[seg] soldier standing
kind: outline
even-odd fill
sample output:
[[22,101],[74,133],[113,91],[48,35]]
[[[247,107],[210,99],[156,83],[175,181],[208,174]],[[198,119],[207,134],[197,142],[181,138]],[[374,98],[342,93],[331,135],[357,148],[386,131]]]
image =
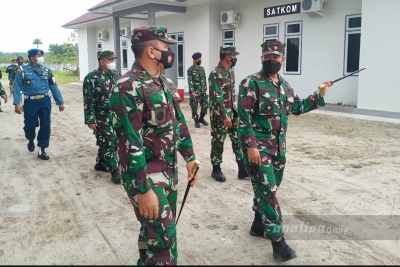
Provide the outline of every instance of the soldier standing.
[[233,67],[235,66],[237,60],[235,56],[240,54],[236,52],[236,48],[232,46],[220,47],[220,60],[218,66],[213,69],[209,76],[210,100],[210,109],[211,131],[212,140],[211,143],[211,162],[213,166],[212,177],[219,182],[225,182],[226,178],[222,172],[220,165],[222,162],[222,155],[226,136],[229,135],[232,143],[232,148],[235,155],[239,170],[238,177],[240,179],[244,179],[248,177],[248,175],[244,164],[242,151],[240,150],[237,132],[238,128],[238,117],[236,108],[235,89],[235,80]]
[[[192,55],[193,65],[187,69],[187,74],[189,87],[190,101],[190,105],[192,112],[192,117],[195,121],[195,127],[200,129],[200,122],[204,125],[208,125],[204,118],[206,114],[207,116],[208,103],[207,86],[205,70],[201,65],[201,61],[202,53],[197,52]],[[199,104],[201,108],[200,118],[197,112]]]
[[238,112],[240,120],[239,135],[244,157],[251,179],[254,191],[253,208],[255,215],[250,234],[256,236],[263,236],[268,238],[272,241],[273,253],[274,258],[284,261],[290,260],[296,257],[295,251],[286,244],[282,230],[282,214],[276,196],[276,191],[281,183],[286,160],[286,134],[289,114],[300,115],[325,105],[324,98],[328,88],[332,85],[332,81],[325,81],[326,87],[312,94],[308,98],[301,100],[286,80],[281,77],[278,73],[285,60],[284,53],[284,45],[279,41],[267,41],[262,44],[262,67],[261,71],[247,77],[240,83]]
[[[29,140],[28,149],[32,153],[35,149],[34,140],[36,136],[35,128],[40,127],[37,137],[39,150],[38,157],[44,160],[49,160],[49,156],[46,154],[45,150],[49,145],[51,126],[50,120],[51,116],[51,103],[50,96],[52,95],[61,113],[64,109],[64,104],[61,94],[50,69],[44,66],[43,51],[35,48],[28,51],[28,57],[31,63],[21,66],[21,71],[16,74],[14,81],[14,88],[13,103],[15,106],[15,112],[19,114],[24,113],[24,128],[26,140]],[[21,106],[21,93],[23,94],[24,100],[24,107]]]
[[[171,94],[164,76],[160,75],[162,63],[165,69],[173,62],[174,54],[169,46],[176,42],[166,36],[167,28],[158,26],[134,28],[131,43],[131,47],[136,59],[131,69],[121,77],[113,91],[110,101],[112,110],[114,114],[113,124],[119,143],[119,163],[124,187],[133,205],[137,219],[141,224],[138,243],[140,257],[136,264],[141,265],[177,265],[177,251],[175,218],[176,214],[178,174],[177,167],[177,152],[179,151],[185,160],[189,179],[193,170],[195,158],[191,137],[183,113],[180,109],[176,94]],[[191,184],[192,187],[197,180],[197,174]]]
[[115,69],[115,61],[116,57],[113,51],[107,51],[98,52],[98,61],[99,65],[98,69],[87,74],[84,80],[83,85],[84,119],[86,124],[94,133],[96,137],[96,143],[99,147],[94,169],[98,171],[102,171],[111,173],[111,180],[116,184],[120,184],[121,180],[118,168],[117,141],[112,126],[112,117],[109,99],[111,95],[111,90],[121,75]]
[[[8,100],[7,98],[7,95],[2,85],[1,80],[0,83],[0,97],[4,99],[5,101],[6,104]],[[1,69],[0,71],[0,80],[2,75],[1,73]],[[0,112],[3,112],[1,108],[0,106]],[[1,106],[1,102],[0,100],[0,104]]]
[[14,78],[16,73],[18,69],[18,64],[16,59],[12,59],[12,64],[7,67],[6,69],[6,73],[8,73],[9,86],[10,90],[10,98],[13,94],[13,90]]

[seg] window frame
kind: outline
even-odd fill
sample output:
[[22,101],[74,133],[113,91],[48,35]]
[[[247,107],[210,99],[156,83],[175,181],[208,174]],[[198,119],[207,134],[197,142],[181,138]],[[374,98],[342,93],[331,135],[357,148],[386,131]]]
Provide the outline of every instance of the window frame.
[[[346,15],[345,20],[345,27],[344,46],[344,53],[343,72],[343,76],[345,76],[351,73],[352,72],[347,72],[348,51],[349,34],[360,34],[360,39],[361,37],[362,19],[362,15],[363,14],[359,13],[358,14],[354,14]],[[361,19],[361,27],[357,27],[349,28],[349,22],[351,18],[357,18],[360,17]],[[349,77],[353,76],[358,77],[360,73],[357,73],[352,75]],[[360,47],[361,49],[361,44]]]
[[[185,76],[185,47],[184,40],[185,42],[184,32],[176,32],[172,33],[169,33],[168,36],[176,41],[177,49],[176,61],[177,75],[177,79],[186,79]],[[182,46],[183,51],[182,52],[182,57],[183,55],[182,62],[183,63],[182,74],[184,75],[180,76],[179,69],[179,46]],[[183,41],[178,41],[180,35],[181,36],[182,36]]]
[[[129,63],[128,56],[128,47],[127,42],[126,40],[122,40],[121,43],[121,53],[122,53],[121,57],[121,61],[122,67],[121,65],[122,70],[128,70]],[[126,50],[126,67],[124,67],[124,50]],[[125,46],[124,44],[125,42]]]
[[[102,42],[97,42],[97,52],[102,52]],[[100,49],[99,47],[100,44]]]
[[[279,40],[279,23],[271,23],[269,24],[264,24],[263,27],[263,43],[268,40]],[[277,31],[275,35],[266,35],[265,33],[265,29],[266,27],[270,27],[272,26],[276,26]]]
[[[285,22],[285,34],[284,41],[286,45],[285,46],[285,54],[284,54],[286,58],[284,65],[284,69],[283,73],[286,75],[301,75],[302,73],[302,47],[303,27],[303,20],[296,20],[298,21],[293,21]],[[288,71],[286,70],[287,66],[287,48],[288,50],[287,40],[292,38],[299,38],[299,54],[298,71],[296,72],[292,71]],[[294,24],[300,24],[300,32],[296,33],[288,33],[287,30],[289,25],[293,25]]]
[[[222,34],[222,46],[229,45],[235,46],[235,29],[233,28],[231,29],[223,29]],[[225,32],[227,32],[228,31],[232,31],[233,35],[233,37],[231,38],[225,38]]]

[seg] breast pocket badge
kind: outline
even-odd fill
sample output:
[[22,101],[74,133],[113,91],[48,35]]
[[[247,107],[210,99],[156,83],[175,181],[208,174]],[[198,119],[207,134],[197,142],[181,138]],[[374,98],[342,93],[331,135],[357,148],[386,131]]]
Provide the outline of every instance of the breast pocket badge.
[[26,80],[26,84],[29,85],[31,84],[31,80]]
[[155,110],[154,109],[155,121],[157,124],[162,124],[166,123],[166,110],[163,108],[159,108]]

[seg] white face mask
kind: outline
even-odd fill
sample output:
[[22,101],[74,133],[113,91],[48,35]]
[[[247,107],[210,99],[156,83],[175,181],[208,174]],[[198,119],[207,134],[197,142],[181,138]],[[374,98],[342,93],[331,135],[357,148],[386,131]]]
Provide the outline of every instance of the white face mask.
[[116,69],[116,65],[115,62],[111,62],[113,63],[107,63],[106,65],[109,70],[112,71]]
[[41,57],[37,58],[37,64],[40,65],[44,65],[44,57]]
[[14,66],[15,66],[19,65],[16,63],[11,64]]

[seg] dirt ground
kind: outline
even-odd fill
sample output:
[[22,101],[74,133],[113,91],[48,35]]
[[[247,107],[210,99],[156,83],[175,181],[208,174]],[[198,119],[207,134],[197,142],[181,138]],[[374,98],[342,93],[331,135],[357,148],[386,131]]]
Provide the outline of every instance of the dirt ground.
[[[111,183],[109,174],[96,172],[93,168],[97,151],[95,138],[83,122],[83,109],[81,87],[77,85],[61,86],[66,108],[61,114],[53,103],[51,146],[47,150],[51,160],[45,162],[37,158],[37,150],[33,153],[28,152],[23,131],[23,116],[14,113],[12,101],[2,106],[4,111],[0,116],[0,264],[5,265],[135,265],[138,257],[137,240],[139,225],[122,185],[115,185]],[[400,128],[381,127],[373,123],[362,123],[310,113],[289,119],[287,163],[283,182],[277,193],[281,205],[283,216],[301,214],[330,215],[400,215]],[[250,236],[249,231],[253,218],[251,206],[253,193],[250,180],[237,180],[237,168],[228,138],[225,144],[222,169],[228,180],[224,183],[218,183],[211,178],[210,149],[210,128],[205,126],[196,129],[190,116],[188,100],[182,104],[194,141],[196,155],[201,162],[199,182],[190,191],[178,225],[179,265],[264,265],[277,264],[272,257],[272,249],[269,241],[263,238]],[[294,240],[287,234],[287,242],[297,252],[298,258],[280,265],[355,265],[400,264],[399,240],[362,241],[348,240]],[[179,210],[187,179],[182,179],[179,186]],[[180,177],[186,177],[184,161],[180,157],[179,168]]]

